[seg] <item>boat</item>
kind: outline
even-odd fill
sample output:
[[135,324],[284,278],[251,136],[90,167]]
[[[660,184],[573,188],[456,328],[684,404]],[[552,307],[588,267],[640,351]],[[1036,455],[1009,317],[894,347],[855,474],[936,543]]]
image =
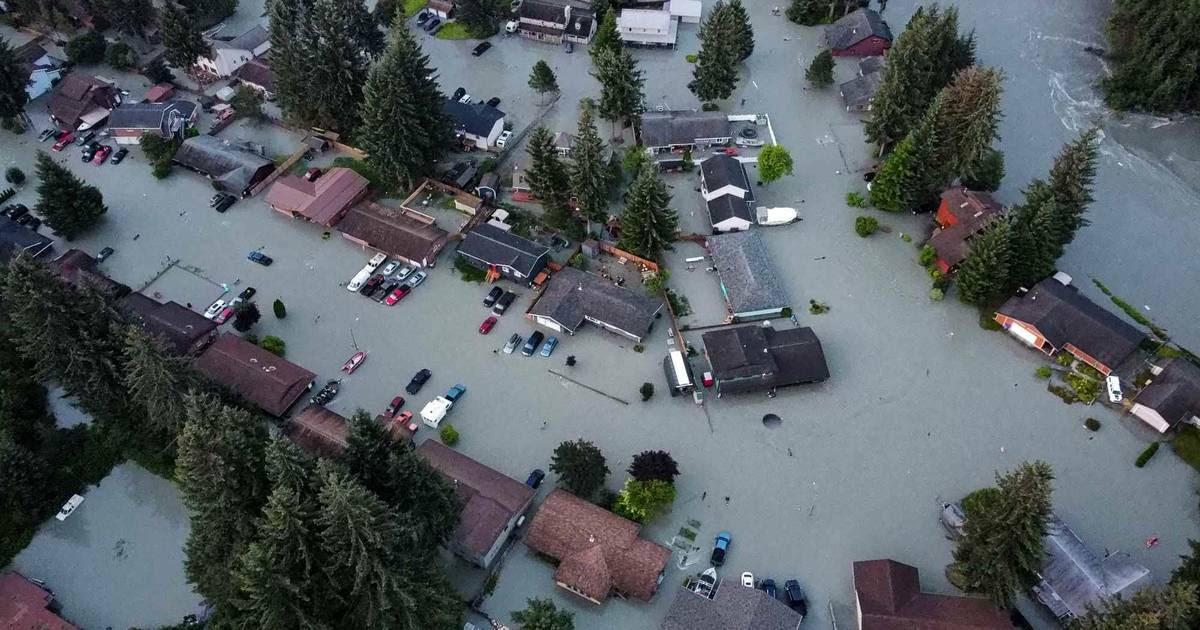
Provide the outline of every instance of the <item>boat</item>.
[[714,593],[717,580],[717,572],[715,567],[708,567],[700,576],[692,590],[697,594],[711,599]]
[[785,207],[760,207],[756,209],[757,224],[765,226],[784,225],[796,221],[799,216],[795,208]]
[[75,494],[65,503],[57,514],[55,518],[60,521],[65,521],[84,501],[84,497],[80,495]]
[[353,354],[343,365],[341,369],[345,372],[350,373],[354,372],[365,360],[367,353],[364,351],[360,351]]
[[335,397],[339,390],[339,381],[331,380],[315,395],[310,398],[310,403],[316,405],[325,405]]

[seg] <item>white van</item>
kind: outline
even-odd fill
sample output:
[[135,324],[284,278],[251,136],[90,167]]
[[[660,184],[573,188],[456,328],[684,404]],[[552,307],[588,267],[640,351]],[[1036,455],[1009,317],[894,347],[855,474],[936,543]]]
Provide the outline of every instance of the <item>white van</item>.
[[354,292],[358,291],[371,276],[373,269],[368,265],[355,275],[345,288],[349,291]]
[[1110,402],[1114,403],[1119,403],[1123,400],[1123,395],[1120,384],[1119,377],[1115,375],[1109,375],[1105,380],[1107,392]]

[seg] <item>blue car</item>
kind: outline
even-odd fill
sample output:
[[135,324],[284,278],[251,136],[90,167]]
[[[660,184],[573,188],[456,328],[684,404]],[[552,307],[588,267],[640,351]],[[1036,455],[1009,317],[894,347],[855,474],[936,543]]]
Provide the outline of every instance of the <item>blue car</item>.
[[452,402],[457,402],[465,392],[465,385],[457,384],[448,390],[444,397]]
[[775,581],[769,578],[762,581],[762,589],[766,592],[767,596],[773,599],[776,598],[776,593],[777,593]]
[[272,258],[258,251],[252,251],[246,257],[251,261],[266,266],[270,265],[274,262]]
[[547,338],[540,351],[540,355],[543,357],[550,357],[558,344],[558,340],[554,335]]
[[727,552],[731,543],[731,534],[726,531],[722,531],[716,536],[710,561],[712,565],[720,567],[724,564]]

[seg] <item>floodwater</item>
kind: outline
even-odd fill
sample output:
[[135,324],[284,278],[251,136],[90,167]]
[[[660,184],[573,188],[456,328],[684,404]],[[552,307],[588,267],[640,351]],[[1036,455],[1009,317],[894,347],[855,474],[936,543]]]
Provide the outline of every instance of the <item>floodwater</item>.
[[172,483],[131,462],[116,467],[101,483],[85,492],[85,502],[64,523],[52,518],[43,524],[31,544],[14,559],[12,568],[29,577],[45,581],[63,607],[62,616],[84,629],[143,627],[150,628],[179,622],[185,614],[198,613],[200,598],[185,580],[183,546],[190,529],[188,513]]

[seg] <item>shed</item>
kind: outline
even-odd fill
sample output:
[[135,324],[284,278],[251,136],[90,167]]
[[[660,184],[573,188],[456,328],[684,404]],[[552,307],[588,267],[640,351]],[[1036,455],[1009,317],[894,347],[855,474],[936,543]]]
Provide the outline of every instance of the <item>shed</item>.
[[890,28],[879,12],[868,8],[862,8],[848,14],[826,28],[826,38],[833,56],[873,56],[880,55],[891,46],[893,37]]

